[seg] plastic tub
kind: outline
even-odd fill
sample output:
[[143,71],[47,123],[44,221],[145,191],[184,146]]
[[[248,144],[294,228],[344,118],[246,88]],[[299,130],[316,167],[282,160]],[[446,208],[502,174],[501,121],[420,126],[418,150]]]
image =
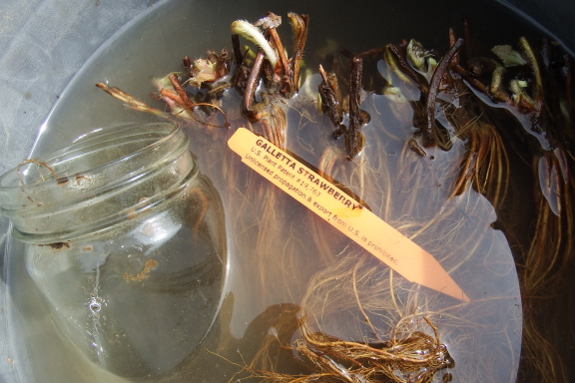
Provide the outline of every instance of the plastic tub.
[[[128,0],[120,2],[101,0],[92,0],[76,4],[65,0],[47,0],[40,2],[23,2],[8,0],[0,3],[0,73],[3,83],[0,101],[0,174],[16,165],[30,153],[43,121],[67,84],[81,68],[83,63],[108,39],[144,12],[151,10],[153,6],[161,6],[170,0],[157,3],[152,0]],[[51,353],[67,352],[61,342],[54,342],[53,333],[44,330],[53,327],[49,317],[38,317],[35,323],[36,332],[25,335],[39,347],[24,350],[22,346],[24,336],[15,332],[14,323],[18,316],[33,316],[43,312],[40,308],[12,316],[14,308],[13,301],[21,295],[32,301],[39,298],[33,288],[17,291],[13,297],[7,296],[5,257],[7,246],[8,221],[0,218],[0,340],[0,383],[31,382],[30,365],[44,359],[41,368],[45,370],[46,382],[60,381],[75,369],[74,360],[46,359],[37,353],[51,348]],[[575,35],[571,32],[575,14],[575,3],[558,0],[541,1],[537,0],[507,0],[507,5],[520,11],[546,28],[572,51],[575,46]],[[251,2],[233,2],[233,7],[236,11],[244,8],[250,12],[235,17],[250,18],[263,13],[269,5],[263,1]],[[212,1],[209,6],[217,10],[231,6],[231,1]],[[212,20],[205,18],[206,32],[210,32]],[[300,11],[298,4],[290,4],[290,10]],[[320,23],[318,16],[313,23]],[[394,37],[386,37],[386,42]]]

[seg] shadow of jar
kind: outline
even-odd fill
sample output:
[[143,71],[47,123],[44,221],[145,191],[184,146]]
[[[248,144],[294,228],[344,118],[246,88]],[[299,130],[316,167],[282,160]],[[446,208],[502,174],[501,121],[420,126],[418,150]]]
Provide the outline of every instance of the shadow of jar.
[[25,243],[26,269],[41,292],[55,323],[65,338],[97,365],[117,375],[132,378],[166,375],[199,347],[213,324],[220,305],[227,267],[224,213],[220,198],[208,179],[200,174],[197,163],[188,149],[189,139],[181,129],[170,124],[125,125],[98,130],[80,138],[67,148],[20,165],[0,177],[0,213],[12,219],[12,236]]

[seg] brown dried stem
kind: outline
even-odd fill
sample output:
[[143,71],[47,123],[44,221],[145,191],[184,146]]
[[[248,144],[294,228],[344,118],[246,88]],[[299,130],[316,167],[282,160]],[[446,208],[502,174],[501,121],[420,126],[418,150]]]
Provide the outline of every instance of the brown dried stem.
[[114,98],[118,99],[123,102],[125,106],[137,111],[148,113],[155,115],[160,118],[177,123],[178,121],[170,114],[154,108],[143,102],[133,97],[120,89],[116,87],[110,87],[103,83],[97,83],[96,86],[103,90]]
[[265,56],[264,51],[258,50],[257,54],[252,67],[245,91],[244,97],[243,108],[243,113],[246,118],[251,122],[258,122],[262,117],[261,113],[256,110],[252,106],[256,89],[259,83],[260,77],[260,73]]
[[449,50],[439,63],[438,66],[433,74],[430,85],[429,93],[426,100],[427,122],[426,130],[423,131],[423,143],[425,147],[429,147],[438,144],[443,148],[446,148],[445,144],[439,140],[436,132],[435,121],[435,106],[437,95],[439,91],[439,86],[443,78],[447,71],[447,69],[453,58],[461,48],[463,44],[463,39],[459,38],[456,42]]
[[309,15],[300,15],[291,12],[287,14],[291,24],[294,37],[294,50],[293,57],[291,61],[291,67],[293,90],[297,91],[299,87],[300,71],[301,62],[304,50],[306,44],[309,25]]

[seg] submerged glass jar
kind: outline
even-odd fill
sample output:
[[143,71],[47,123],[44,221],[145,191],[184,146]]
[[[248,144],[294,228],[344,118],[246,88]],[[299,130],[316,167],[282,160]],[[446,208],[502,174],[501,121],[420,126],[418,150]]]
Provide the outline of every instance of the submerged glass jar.
[[227,268],[224,216],[220,197],[207,178],[200,174],[197,163],[188,149],[188,137],[181,129],[169,124],[149,124],[107,128],[85,135],[67,148],[20,165],[0,178],[0,213],[12,219],[12,236],[25,243],[26,268],[41,292],[56,325],[73,344],[99,366],[118,375],[135,378],[168,374],[194,352],[212,326],[220,305]]

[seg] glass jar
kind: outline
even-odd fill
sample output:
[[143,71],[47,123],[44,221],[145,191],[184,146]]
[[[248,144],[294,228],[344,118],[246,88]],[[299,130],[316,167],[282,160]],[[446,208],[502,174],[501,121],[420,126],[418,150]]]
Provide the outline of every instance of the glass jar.
[[199,346],[212,325],[219,309],[227,267],[224,215],[220,197],[208,179],[199,172],[198,165],[188,148],[189,139],[181,129],[169,124],[150,124],[106,128],[83,136],[67,148],[20,165],[0,178],[0,213],[10,218],[13,226],[12,235],[25,243],[26,268],[42,294],[54,321],[65,337],[99,366],[118,375],[135,378],[168,374]]

